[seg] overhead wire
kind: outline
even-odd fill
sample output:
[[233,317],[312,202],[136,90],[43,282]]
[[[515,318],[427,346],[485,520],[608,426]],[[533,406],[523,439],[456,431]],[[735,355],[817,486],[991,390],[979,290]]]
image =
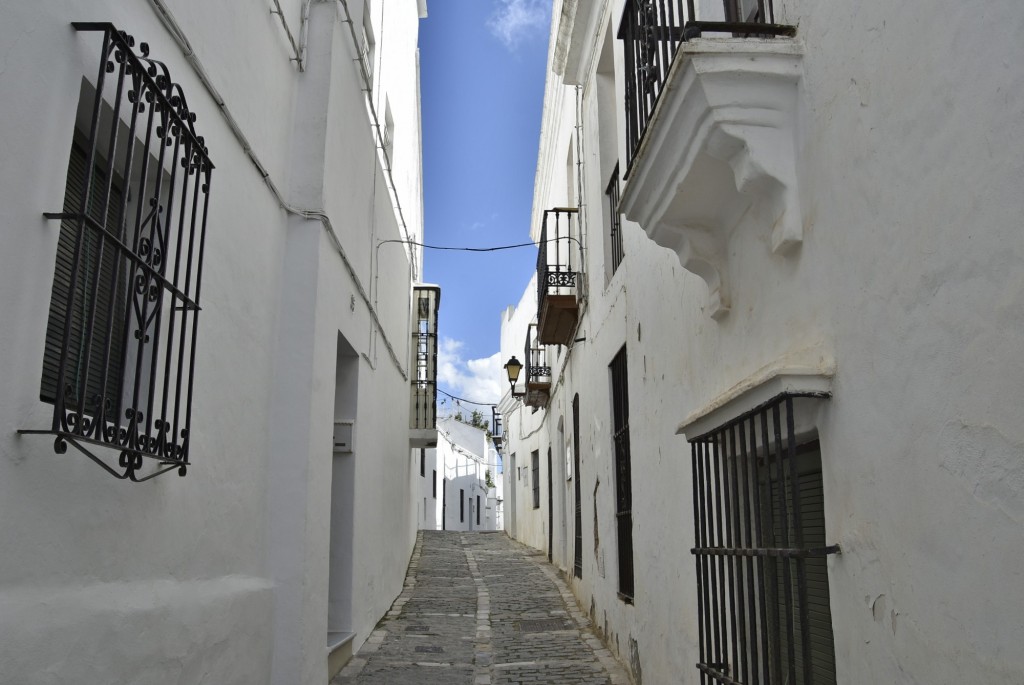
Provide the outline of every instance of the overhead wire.
[[437,387],[437,392],[445,395],[457,401],[464,402],[471,404],[482,406],[489,406],[493,407],[497,406],[497,403],[490,403],[478,402],[459,397],[438,388]]

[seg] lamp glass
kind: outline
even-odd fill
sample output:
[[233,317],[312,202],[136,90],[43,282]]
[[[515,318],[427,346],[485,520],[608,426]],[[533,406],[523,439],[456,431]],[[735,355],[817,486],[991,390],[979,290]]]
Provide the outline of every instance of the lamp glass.
[[523,365],[514,356],[503,366],[506,370],[509,382],[513,389],[513,391],[518,379]]

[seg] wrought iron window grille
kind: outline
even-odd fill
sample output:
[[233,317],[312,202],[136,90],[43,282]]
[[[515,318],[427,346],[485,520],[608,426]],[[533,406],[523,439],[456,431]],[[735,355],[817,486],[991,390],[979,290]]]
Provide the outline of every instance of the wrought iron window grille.
[[582,505],[580,463],[581,459],[580,452],[580,416],[579,395],[575,394],[573,399],[572,406],[573,437],[574,515],[574,577],[582,578],[583,555],[582,544]]
[[634,159],[674,61],[683,43],[710,33],[725,33],[735,37],[769,38],[796,36],[796,26],[775,23],[773,0],[723,0],[725,21],[704,21],[696,0],[626,0],[617,36],[624,42],[626,131],[627,135],[627,169],[622,179],[628,179]]
[[[183,477],[189,467],[197,328],[212,168],[205,141],[195,130],[196,117],[165,64],[152,58],[147,43],[136,45],[135,39],[110,23],[72,23],[75,31],[103,36],[88,131],[83,131],[85,156],[77,197],[66,197],[64,211],[43,213],[46,218],[62,221],[48,334],[41,398],[53,403],[53,419],[49,430],[19,430],[21,434],[55,435],[54,450],[63,455],[71,445],[116,478],[142,482],[173,470]],[[103,447],[120,452],[115,464],[103,455]],[[148,459],[155,468],[143,469]]]
[[540,509],[540,491],[539,466],[540,462],[539,451],[536,450],[531,452],[532,487],[532,509]]
[[611,375],[612,393],[612,433],[614,453],[616,500],[616,519],[617,531],[619,598],[628,603],[632,603],[635,591],[633,560],[631,462],[629,431],[628,381],[626,347],[622,347],[613,359],[609,367]]
[[[824,510],[817,440],[801,443],[795,427],[794,402],[830,397],[826,392],[785,393],[707,433],[691,439],[695,544],[691,551],[695,559],[698,592],[700,681],[733,685],[792,682],[807,685],[836,682],[824,556],[840,553],[839,545],[825,545]],[[814,590],[809,590],[808,574],[814,576]]]
[[621,215],[618,210],[620,195],[619,170],[618,164],[616,164],[606,190],[606,196],[608,200],[609,223],[610,259],[611,272],[613,275],[624,258],[622,239]]

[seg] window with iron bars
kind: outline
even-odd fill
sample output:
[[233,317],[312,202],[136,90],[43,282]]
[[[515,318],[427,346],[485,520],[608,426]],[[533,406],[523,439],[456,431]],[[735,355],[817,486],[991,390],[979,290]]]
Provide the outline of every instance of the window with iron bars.
[[633,561],[631,463],[629,431],[628,381],[626,349],[625,345],[616,355],[609,366],[611,377],[613,419],[612,423],[615,466],[616,512],[619,594],[620,598],[632,604],[634,594],[634,568]]
[[[40,398],[54,405],[51,429],[19,432],[55,435],[55,451],[63,454],[71,444],[116,478],[142,481],[173,470],[185,476],[189,459],[199,299],[213,163],[180,87],[172,81],[167,66],[151,57],[147,46],[108,23],[72,23],[80,34],[101,36],[99,67],[95,83],[84,84],[68,170],[63,211],[43,215],[61,222],[47,326]],[[112,448],[120,454],[115,463],[98,448]],[[147,457],[154,468],[143,469]]]
[[539,457],[539,451],[531,451],[532,486],[532,507],[537,510],[540,506],[540,502]]
[[574,576],[582,579],[582,509],[580,460],[580,404],[579,395],[575,394],[572,405],[573,417],[573,443],[574,513]]
[[621,216],[617,211],[620,190],[618,165],[616,165],[606,191],[606,196],[608,200],[609,232],[609,240],[611,273],[614,274],[624,258],[621,229]]
[[792,683],[796,685],[827,685],[836,681],[826,555],[840,552],[837,545],[826,545],[820,447],[815,435],[796,431],[802,404],[828,396],[821,393],[786,393],[716,429],[691,439],[696,570],[698,586],[699,639],[701,682],[740,685],[759,683]]

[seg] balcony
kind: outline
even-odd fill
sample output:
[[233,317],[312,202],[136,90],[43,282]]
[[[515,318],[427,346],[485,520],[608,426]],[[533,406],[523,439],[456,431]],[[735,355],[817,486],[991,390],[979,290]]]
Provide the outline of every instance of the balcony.
[[627,165],[619,209],[629,219],[640,224],[653,241],[676,252],[683,267],[702,277],[708,285],[707,312],[717,320],[728,314],[731,304],[728,275],[729,241],[740,221],[764,228],[773,253],[787,255],[803,240],[796,170],[797,87],[802,76],[801,46],[794,38],[797,28],[776,23],[772,0],[727,0],[724,4],[717,0],[627,0],[618,36],[624,43]]
[[496,448],[500,450],[504,441],[504,433],[502,417],[497,406],[491,406],[492,415],[491,438]]
[[537,333],[539,342],[548,345],[568,345],[572,340],[579,314],[580,246],[577,224],[578,208],[554,208],[544,212],[537,260],[538,284],[538,316]]
[[547,346],[538,339],[539,329],[538,324],[530,324],[527,333],[525,353],[525,367],[524,371],[526,375],[524,404],[531,407],[538,408],[546,407],[549,399],[552,374],[547,355]]
[[439,286],[414,286],[412,347],[414,356],[411,383],[410,427],[410,447],[415,448],[435,446],[437,441],[436,420],[437,330],[440,295]]

